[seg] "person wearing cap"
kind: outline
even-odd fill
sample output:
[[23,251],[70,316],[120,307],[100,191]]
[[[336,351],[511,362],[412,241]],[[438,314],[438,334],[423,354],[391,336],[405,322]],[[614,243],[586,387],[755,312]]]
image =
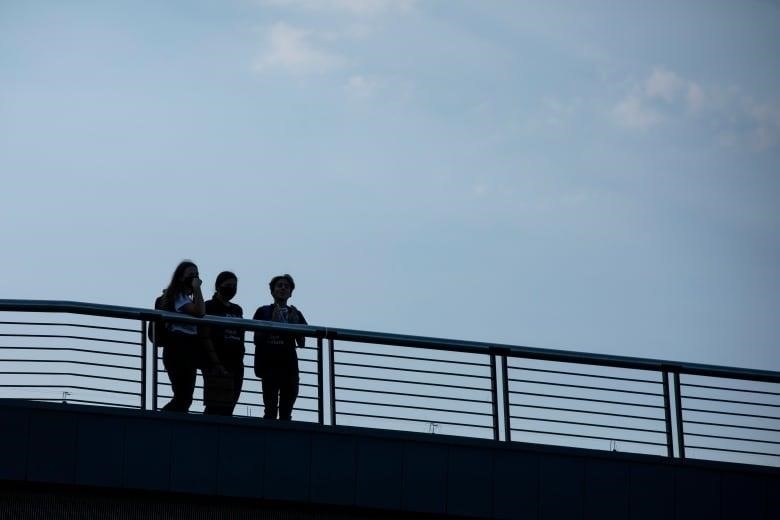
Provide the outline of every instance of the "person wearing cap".
[[[290,420],[299,389],[299,373],[296,347],[305,347],[305,337],[301,335],[283,334],[275,334],[257,330],[254,335],[255,352],[254,369],[256,376],[262,380],[262,392],[264,407],[264,418],[271,419]],[[269,288],[274,301],[272,305],[259,306],[252,319],[304,325],[307,323],[302,313],[293,306],[286,304],[295,287],[294,279],[288,274],[273,276],[269,284]]]

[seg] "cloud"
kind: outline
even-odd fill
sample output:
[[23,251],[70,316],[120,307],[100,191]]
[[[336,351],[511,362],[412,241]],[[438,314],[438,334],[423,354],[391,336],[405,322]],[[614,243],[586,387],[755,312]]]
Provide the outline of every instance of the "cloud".
[[761,104],[750,101],[748,101],[746,109],[754,126],[750,141],[753,147],[760,150],[771,148],[780,144],[780,106],[766,103]]
[[702,87],[695,83],[691,83],[687,85],[686,100],[688,108],[693,111],[698,111],[703,108],[707,100]]
[[301,75],[323,73],[342,66],[345,60],[341,56],[317,47],[312,40],[314,35],[311,31],[291,26],[283,22],[277,22],[268,30],[267,46],[254,65],[255,70],[262,73],[273,71],[281,71]]
[[681,78],[676,74],[663,68],[655,67],[649,78],[645,81],[644,90],[646,97],[650,99],[661,99],[669,103],[675,101],[684,90],[686,86],[686,81]]
[[629,85],[628,91],[613,105],[612,114],[617,125],[631,129],[645,129],[676,120],[706,120],[709,128],[717,128],[712,140],[726,147],[748,147],[758,150],[769,149],[780,145],[780,102],[757,102],[746,96],[742,90],[735,87],[723,88],[717,85],[703,85],[661,66],[654,68],[645,80]]
[[644,81],[633,86],[630,92],[617,102],[613,109],[613,114],[618,124],[625,127],[642,129],[657,125],[668,117],[680,112],[698,112],[708,103],[708,97],[703,87],[693,81],[686,79],[674,72],[662,67],[655,67]]
[[637,95],[629,95],[618,103],[613,110],[613,115],[617,123],[621,126],[637,129],[645,129],[656,125],[662,121],[660,114],[651,108],[645,105],[642,98]]
[[373,96],[379,85],[378,79],[359,75],[353,75],[347,80],[346,87],[347,92],[354,97],[363,98],[368,98]]
[[261,3],[267,5],[311,11],[332,11],[343,12],[354,15],[363,16],[371,16],[394,11],[407,12],[412,9],[417,0],[265,0]]

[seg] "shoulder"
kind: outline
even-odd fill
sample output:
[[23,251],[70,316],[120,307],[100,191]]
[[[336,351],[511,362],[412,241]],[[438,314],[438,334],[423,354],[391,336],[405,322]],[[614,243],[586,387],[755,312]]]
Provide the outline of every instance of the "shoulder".
[[231,308],[230,306],[231,314],[243,317],[243,310],[241,306],[240,305],[231,303]]
[[271,305],[265,305],[257,308],[254,314],[253,319],[260,320],[267,320],[271,315]]
[[296,313],[301,321],[301,322],[306,323],[306,321],[302,312],[296,307],[291,305],[289,307],[292,311]]
[[212,298],[213,299],[210,299],[205,302],[206,312],[208,314],[213,314],[217,311],[218,311],[217,301]]

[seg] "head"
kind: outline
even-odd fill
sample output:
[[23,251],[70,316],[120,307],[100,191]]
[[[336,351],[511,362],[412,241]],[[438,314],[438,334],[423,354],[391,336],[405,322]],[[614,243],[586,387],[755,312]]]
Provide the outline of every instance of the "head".
[[237,289],[237,277],[233,272],[227,271],[222,271],[217,277],[215,283],[215,297],[218,295],[223,300],[227,302],[235,296]]
[[278,275],[272,278],[269,284],[269,287],[271,294],[276,302],[281,303],[286,303],[287,299],[291,297],[295,286],[293,278],[288,273],[283,275]]
[[183,260],[176,268],[171,278],[170,284],[165,291],[168,295],[175,297],[180,294],[191,290],[193,279],[199,277],[198,269],[196,264],[189,260]]

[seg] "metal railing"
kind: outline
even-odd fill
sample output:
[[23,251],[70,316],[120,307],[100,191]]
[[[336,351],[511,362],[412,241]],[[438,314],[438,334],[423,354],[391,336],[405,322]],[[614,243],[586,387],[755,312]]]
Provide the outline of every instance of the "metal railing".
[[[257,330],[302,334],[308,338],[307,348],[299,350],[302,388],[294,412],[295,419],[323,424],[379,428],[656,455],[780,466],[780,373],[494,344],[217,317],[195,318],[163,311],[62,301],[0,300],[0,397],[67,402],[157,410],[172,393],[162,366],[162,351],[147,342],[146,331],[149,322],[173,321],[239,327],[250,333]],[[253,371],[253,345],[247,344],[245,380],[235,416],[262,416],[261,386]],[[199,375],[192,412],[202,411],[202,381]],[[43,313],[47,320],[31,319]]]

